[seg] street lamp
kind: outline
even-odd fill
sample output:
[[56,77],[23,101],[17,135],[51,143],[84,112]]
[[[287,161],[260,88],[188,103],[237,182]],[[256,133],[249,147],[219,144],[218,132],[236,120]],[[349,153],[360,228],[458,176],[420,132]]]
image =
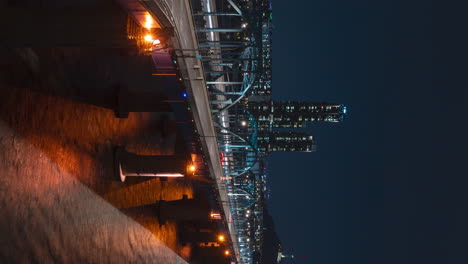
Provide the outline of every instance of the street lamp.
[[148,12],[146,15],[145,13],[145,18],[144,27],[149,30],[154,27],[154,21],[152,17]]
[[210,215],[211,219],[222,219],[220,213],[213,212],[212,211]]
[[192,164],[188,166],[187,170],[193,174],[194,174],[196,170],[196,166]]
[[223,242],[225,241],[225,236],[223,235],[219,235],[218,237],[218,241]]
[[147,42],[153,42],[154,40],[152,35],[150,34],[148,34],[144,36],[144,40]]

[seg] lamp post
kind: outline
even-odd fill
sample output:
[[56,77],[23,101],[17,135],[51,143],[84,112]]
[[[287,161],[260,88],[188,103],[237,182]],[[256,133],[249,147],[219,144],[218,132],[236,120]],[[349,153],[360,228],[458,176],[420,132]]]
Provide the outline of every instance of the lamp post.
[[117,177],[123,182],[129,177],[184,177],[191,174],[193,175],[196,171],[196,166],[192,162],[188,156],[166,155],[139,155],[125,151],[125,149],[121,147],[117,147],[114,152],[114,171]]

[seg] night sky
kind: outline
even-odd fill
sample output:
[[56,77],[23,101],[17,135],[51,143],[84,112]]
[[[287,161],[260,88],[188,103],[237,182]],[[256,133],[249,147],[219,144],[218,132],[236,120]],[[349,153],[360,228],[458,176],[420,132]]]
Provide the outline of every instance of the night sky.
[[468,263],[468,142],[468,110],[468,5],[462,1],[424,1],[398,0],[390,1],[340,0],[275,0],[273,4],[274,35],[273,40],[273,93],[276,100],[321,100],[348,105],[348,115],[341,124],[310,124],[306,130],[317,138],[318,153],[273,153],[269,159],[271,198],[268,203],[276,224],[278,234],[286,250],[296,255],[295,263],[346,264],[390,264],[419,263],[456,264]]

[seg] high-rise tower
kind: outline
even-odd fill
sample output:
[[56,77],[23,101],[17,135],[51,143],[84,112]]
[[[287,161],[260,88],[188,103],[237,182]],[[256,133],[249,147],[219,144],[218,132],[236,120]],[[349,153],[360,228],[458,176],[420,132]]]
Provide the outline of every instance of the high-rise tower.
[[250,112],[257,117],[260,130],[271,128],[298,128],[305,127],[305,123],[314,121],[329,122],[338,122],[342,121],[346,112],[346,107],[343,105],[324,102],[285,101],[249,101],[248,106]]
[[267,153],[277,151],[292,151],[313,152],[316,150],[316,146],[314,142],[313,137],[305,133],[301,132],[260,132],[257,139],[258,147],[259,152]]

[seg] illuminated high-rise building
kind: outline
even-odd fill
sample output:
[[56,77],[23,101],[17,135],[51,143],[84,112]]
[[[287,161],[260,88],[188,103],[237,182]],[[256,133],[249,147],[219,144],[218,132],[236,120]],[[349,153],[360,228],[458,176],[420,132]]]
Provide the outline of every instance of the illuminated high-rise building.
[[324,102],[285,101],[248,101],[248,107],[250,112],[257,117],[259,130],[264,130],[270,128],[298,128],[305,127],[306,123],[315,121],[322,122],[338,122],[342,121],[346,112],[346,106],[339,104],[335,104]]
[[301,132],[260,132],[257,139],[258,147],[259,152],[267,153],[271,152],[282,151],[291,151],[308,152],[312,152],[316,151],[316,146],[314,142],[313,137],[305,133]]

